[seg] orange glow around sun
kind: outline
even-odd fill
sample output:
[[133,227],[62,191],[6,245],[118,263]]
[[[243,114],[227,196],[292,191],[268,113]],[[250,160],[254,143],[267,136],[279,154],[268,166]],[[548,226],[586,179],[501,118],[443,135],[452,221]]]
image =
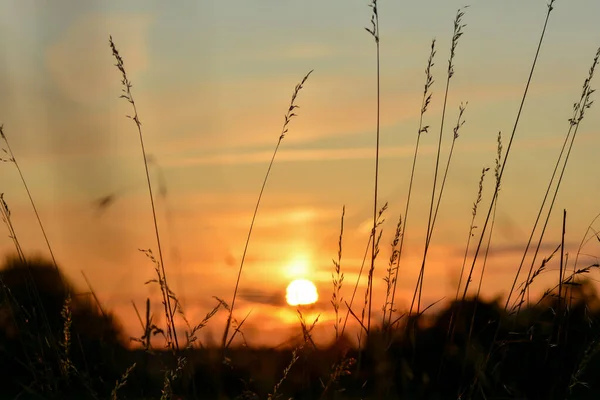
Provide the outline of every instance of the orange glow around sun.
[[303,305],[307,305],[315,303],[318,299],[318,294],[317,289],[313,282],[305,279],[299,279],[291,282],[288,286],[286,292],[286,300],[289,305],[294,306]]
[[310,268],[310,264],[309,257],[305,254],[299,254],[289,262],[285,269],[285,274],[288,279],[301,279],[309,273]]

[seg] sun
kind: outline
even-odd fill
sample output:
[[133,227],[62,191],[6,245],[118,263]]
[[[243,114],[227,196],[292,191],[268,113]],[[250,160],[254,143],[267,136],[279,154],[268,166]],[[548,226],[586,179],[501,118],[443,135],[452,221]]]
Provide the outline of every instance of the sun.
[[307,305],[315,303],[318,299],[318,294],[317,289],[313,282],[305,279],[299,279],[291,282],[288,286],[286,292],[286,300],[289,305],[294,306],[303,305]]

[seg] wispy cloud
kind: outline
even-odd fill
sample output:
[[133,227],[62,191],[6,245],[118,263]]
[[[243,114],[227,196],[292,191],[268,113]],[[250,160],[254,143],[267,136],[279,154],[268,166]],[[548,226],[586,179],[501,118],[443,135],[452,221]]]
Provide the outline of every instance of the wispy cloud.
[[[373,158],[373,149],[369,147],[357,147],[349,148],[339,147],[337,148],[309,149],[282,149],[277,153],[277,163],[288,162],[337,161],[344,160],[361,160]],[[226,152],[202,156],[169,158],[164,163],[170,167],[181,167],[197,165],[242,165],[268,162],[272,154],[272,150],[261,150],[259,151],[233,152]],[[555,148],[561,144],[562,138],[545,138],[543,139],[523,139],[514,145],[521,149],[534,148]],[[406,146],[390,146],[380,149],[380,158],[400,158],[413,156],[414,148],[411,144]],[[495,150],[495,143],[490,140],[489,143],[476,142],[466,143],[460,143],[456,151],[460,153],[479,152],[485,150]],[[420,145],[420,154],[424,155],[433,154],[436,150],[435,145]],[[590,136],[587,140],[594,140]]]
[[[314,149],[282,150],[278,153],[277,158],[277,162],[325,161],[368,159],[373,157],[373,150],[370,148],[338,148],[336,149]],[[256,151],[254,152],[209,155],[202,157],[191,157],[168,161],[168,166],[213,165],[227,165],[265,163],[273,153],[268,151]],[[398,146],[398,147],[382,149],[381,154],[382,157],[401,157],[409,155],[411,148]]]
[[251,289],[244,289],[240,290],[239,294],[240,298],[248,302],[278,307],[286,305],[285,295],[280,291],[271,292],[256,288]]

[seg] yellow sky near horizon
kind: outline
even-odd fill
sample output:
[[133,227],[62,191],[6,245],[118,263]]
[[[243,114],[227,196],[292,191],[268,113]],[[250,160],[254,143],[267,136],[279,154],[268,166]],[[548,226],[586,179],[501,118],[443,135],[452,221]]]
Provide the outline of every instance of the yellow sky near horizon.
[[[370,10],[363,1],[337,0],[326,6],[312,0],[300,4],[272,5],[266,11],[236,0],[202,7],[183,1],[180,10],[154,1],[70,6],[65,2],[35,10],[13,1],[13,19],[1,12],[0,38],[6,58],[0,66],[0,120],[34,196],[60,266],[81,290],[85,290],[84,271],[106,308],[114,310],[129,335],[137,335],[140,326],[130,301],[141,307],[149,295],[158,310],[159,293],[143,283],[153,276],[152,265],[138,249],[156,247],[137,130],[125,116],[131,112],[129,104],[118,97],[121,87],[107,41],[110,33],[125,61],[141,121],[155,190],[164,184],[167,196],[157,196],[157,211],[170,283],[183,300],[191,322],[201,320],[218,296],[230,302],[241,254],[260,186],[278,137],[292,90],[305,73],[315,68],[298,97],[299,111],[279,149],[256,222],[242,279],[236,318],[253,311],[245,326],[250,343],[271,345],[298,331],[295,310],[283,303],[286,285],[295,277],[289,270],[301,258],[309,267],[304,277],[315,282],[321,297],[312,312],[322,314],[317,330],[323,339],[332,335],[331,281],[342,206],[346,206],[342,268],[346,276],[342,294],[348,301],[360,268],[372,217],[376,97],[374,44],[363,28],[369,23]],[[497,133],[501,129],[506,148],[546,11],[544,0],[526,4],[513,0],[493,5],[481,0],[465,11],[466,28],[458,46],[448,103],[442,160],[446,158],[460,103],[468,101],[427,263],[424,305],[455,294],[481,168],[494,166]],[[417,128],[425,68],[431,37],[437,38],[432,105],[424,118],[431,131],[422,136],[398,290],[401,307],[410,302],[422,256],[452,24],[459,2],[434,0],[401,5],[381,0],[381,150],[379,206],[389,202],[376,272],[374,302],[378,310],[384,298],[384,277],[395,223],[404,207]],[[504,178],[483,291],[488,298],[507,293],[568,128],[568,119],[599,44],[592,15],[600,13],[599,3],[584,0],[568,4],[557,1]],[[562,209],[568,209],[567,245],[572,255],[599,209],[600,185],[597,174],[600,114],[594,103],[581,126],[538,262],[559,244]],[[0,189],[11,209],[14,226],[27,253],[48,254],[15,167],[0,164]],[[481,227],[492,191],[493,170],[489,172],[477,225]],[[538,293],[557,278],[553,263],[535,287]],[[95,200],[115,193],[115,202],[101,214],[94,209]],[[221,312],[207,329],[217,338],[221,336],[226,314]],[[1,255],[13,251],[10,238],[0,238]],[[362,304],[366,282],[363,276],[355,304]],[[598,254],[598,243],[589,242],[584,253]]]

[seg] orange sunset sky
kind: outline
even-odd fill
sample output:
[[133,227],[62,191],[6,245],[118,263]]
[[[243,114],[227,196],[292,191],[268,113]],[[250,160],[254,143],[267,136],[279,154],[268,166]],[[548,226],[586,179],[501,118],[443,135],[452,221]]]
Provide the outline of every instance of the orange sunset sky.
[[[183,301],[189,321],[199,321],[219,297],[230,302],[252,212],[295,84],[311,69],[315,70],[296,99],[300,109],[280,147],[259,211],[243,273],[235,315],[240,320],[251,310],[244,332],[249,343],[276,345],[298,330],[295,308],[285,304],[285,288],[292,279],[305,278],[315,282],[321,296],[311,312],[322,314],[316,331],[332,336],[331,281],[342,207],[346,206],[342,267],[346,277],[341,295],[349,301],[369,235],[372,212],[376,105],[375,44],[365,29],[372,15],[366,0],[241,1],[111,1],[94,2],[11,0],[0,3],[0,122],[26,177],[61,269],[84,292],[83,270],[105,307],[114,311],[129,335],[141,334],[131,301],[141,307],[148,296],[158,311],[161,296],[155,287],[143,283],[153,278],[153,266],[138,249],[157,249],[137,132],[129,118],[130,106],[120,96],[120,78],[107,43],[110,34],[123,57],[142,123],[153,185],[166,189],[165,196],[157,195],[157,209],[170,285]],[[472,1],[463,19],[467,26],[459,42],[449,96],[442,160],[447,154],[460,103],[468,101],[428,258],[424,305],[455,294],[481,168],[494,166],[497,132],[503,131],[506,148],[546,14],[546,0]],[[389,202],[374,286],[376,309],[384,299],[384,277],[395,223],[404,208],[425,77],[424,72],[432,38],[437,38],[432,105],[424,118],[431,131],[423,135],[398,287],[401,309],[410,301],[422,255],[453,21],[462,0],[379,1],[381,49],[381,122],[380,205]],[[513,278],[567,130],[572,111],[600,40],[597,22],[600,6],[598,0],[563,0],[556,3],[505,173],[483,289],[486,297],[505,294]],[[560,242],[562,209],[568,209],[567,246],[573,256],[592,219],[600,210],[600,178],[597,171],[600,140],[600,111],[594,104],[580,127],[539,259],[549,254]],[[0,191],[11,208],[13,224],[27,254],[48,254],[26,194],[13,164],[0,164]],[[534,287],[540,292],[557,279],[555,261]],[[217,338],[221,336],[227,314],[219,313],[206,329]],[[484,216],[491,197],[493,173],[489,173],[480,214]],[[106,195],[115,195],[115,202],[101,213],[93,205]],[[14,251],[10,238],[0,235],[0,255]],[[584,247],[583,253],[600,254],[597,240]],[[362,300],[367,279],[362,279],[358,294]]]

